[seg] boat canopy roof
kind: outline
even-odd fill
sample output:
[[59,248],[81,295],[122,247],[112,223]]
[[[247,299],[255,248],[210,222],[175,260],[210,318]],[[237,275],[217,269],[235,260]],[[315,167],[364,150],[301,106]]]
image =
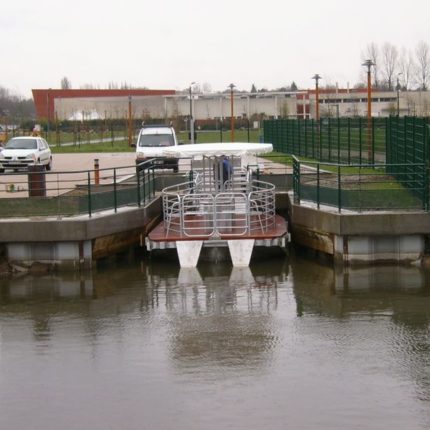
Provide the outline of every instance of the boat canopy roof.
[[226,142],[222,143],[215,143],[193,144],[181,145],[174,147],[170,147],[163,149],[163,156],[172,157],[185,157],[200,158],[214,156],[234,156],[255,155],[267,153],[273,151],[273,147],[271,143]]

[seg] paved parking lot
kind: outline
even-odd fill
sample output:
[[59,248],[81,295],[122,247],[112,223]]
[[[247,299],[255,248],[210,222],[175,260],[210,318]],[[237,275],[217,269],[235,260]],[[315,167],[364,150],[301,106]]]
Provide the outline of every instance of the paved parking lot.
[[135,152],[134,152],[102,153],[84,153],[62,154],[53,154],[53,171],[91,170],[94,168],[94,160],[99,159],[99,169],[116,167],[131,166],[135,167]]

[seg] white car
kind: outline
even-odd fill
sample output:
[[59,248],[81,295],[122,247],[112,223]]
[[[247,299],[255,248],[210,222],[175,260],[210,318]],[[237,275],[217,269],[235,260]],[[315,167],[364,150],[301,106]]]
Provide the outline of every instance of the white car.
[[139,134],[136,146],[136,163],[139,164],[150,159],[155,159],[154,166],[156,168],[171,168],[174,172],[178,172],[178,159],[163,157],[163,149],[167,147],[174,147],[178,145],[177,138],[173,127],[166,125],[144,125]]
[[52,167],[52,153],[46,140],[37,136],[33,136],[31,137],[14,137],[7,142],[0,154],[0,173],[3,173],[7,169],[12,169],[16,171],[20,169],[35,165],[43,165],[48,172]]

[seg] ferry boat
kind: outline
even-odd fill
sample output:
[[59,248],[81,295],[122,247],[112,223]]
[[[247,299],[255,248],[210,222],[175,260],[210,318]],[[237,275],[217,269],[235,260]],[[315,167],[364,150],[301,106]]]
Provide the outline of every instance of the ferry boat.
[[184,145],[168,148],[162,152],[164,157],[191,158],[191,168],[188,181],[162,189],[163,219],[147,236],[146,245],[148,250],[176,248],[181,267],[196,267],[203,247],[228,247],[233,267],[245,267],[249,265],[253,249],[257,246],[272,247],[285,247],[288,236],[286,219],[276,214],[274,185],[256,178],[255,172],[258,165],[256,156],[273,151],[272,145],[264,143],[214,143]]

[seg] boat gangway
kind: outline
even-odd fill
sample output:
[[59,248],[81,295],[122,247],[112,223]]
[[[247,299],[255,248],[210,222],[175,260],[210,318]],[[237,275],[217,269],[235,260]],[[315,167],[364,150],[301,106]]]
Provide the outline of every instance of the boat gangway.
[[[192,154],[190,180],[162,189],[163,213],[163,220],[147,235],[146,244],[148,250],[176,248],[181,267],[196,267],[202,247],[228,247],[233,266],[248,266],[254,246],[275,247],[285,247],[288,236],[286,219],[276,214],[275,199],[275,185],[254,178],[250,165],[244,165],[243,147],[237,147],[238,144],[227,144],[188,145]],[[246,144],[246,154],[267,150],[268,144]],[[188,148],[180,147],[181,152],[189,156]],[[199,157],[195,155],[196,147],[200,147]]]

